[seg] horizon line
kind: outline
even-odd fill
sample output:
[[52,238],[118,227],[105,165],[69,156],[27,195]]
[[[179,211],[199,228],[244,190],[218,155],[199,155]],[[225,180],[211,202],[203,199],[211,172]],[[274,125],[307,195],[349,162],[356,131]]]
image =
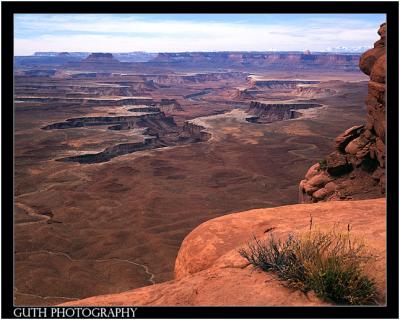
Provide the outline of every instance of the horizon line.
[[353,54],[360,54],[366,51],[371,48],[366,48],[362,51],[327,51],[329,50],[323,51],[301,50],[267,50],[263,51],[245,50],[224,50],[202,51],[148,51],[141,50],[139,51],[121,51],[117,52],[105,51],[38,51],[33,53],[29,55],[19,55],[14,54],[14,56],[23,56],[27,57],[34,56],[38,54],[55,53],[62,54],[60,53],[83,54],[103,53],[118,54],[138,53],[155,54],[163,54],[186,53],[301,53],[305,54],[322,53],[329,53],[346,54],[344,53]]

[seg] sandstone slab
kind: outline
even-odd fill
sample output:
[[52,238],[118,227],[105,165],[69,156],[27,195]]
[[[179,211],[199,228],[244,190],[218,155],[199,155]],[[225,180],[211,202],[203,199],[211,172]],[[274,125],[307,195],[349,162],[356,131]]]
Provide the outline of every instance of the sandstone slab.
[[353,235],[363,238],[367,247],[375,258],[366,271],[368,275],[375,279],[380,295],[380,302],[384,303],[386,291],[386,202],[384,198],[360,201],[336,201],[313,204],[303,204],[253,210],[231,214],[210,220],[200,225],[189,234],[182,243],[175,265],[175,280],[120,293],[100,296],[64,303],[63,306],[126,306],[130,305],[143,306],[285,306],[302,306],[327,305],[312,294],[308,295],[287,288],[271,274],[255,270],[238,253],[238,249],[243,247],[254,235],[260,238],[266,238],[271,231],[279,238],[285,237],[290,233],[304,233],[309,229],[310,216],[313,216],[313,226],[323,230],[330,230],[334,225],[342,230],[347,230],[347,224],[351,225]]

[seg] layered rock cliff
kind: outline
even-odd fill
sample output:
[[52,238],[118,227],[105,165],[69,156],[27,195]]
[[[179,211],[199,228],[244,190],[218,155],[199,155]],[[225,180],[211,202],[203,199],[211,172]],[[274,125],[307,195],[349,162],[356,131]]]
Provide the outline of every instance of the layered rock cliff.
[[298,87],[299,85],[310,84],[316,84],[320,83],[320,81],[310,80],[262,80],[250,78],[249,80],[250,84],[257,87],[261,87],[271,89],[294,89]]
[[102,151],[97,153],[88,153],[57,159],[57,161],[76,162],[88,164],[106,162],[115,157],[138,151],[185,144],[207,141],[212,136],[208,133],[203,131],[204,127],[199,126],[186,122],[181,126],[176,124],[173,117],[164,115],[166,114],[159,108],[152,106],[143,106],[127,110],[134,115],[119,115],[111,116],[107,115],[72,118],[68,119],[63,122],[54,123],[41,128],[44,130],[67,129],[96,126],[106,126],[110,130],[127,130],[142,129],[143,141],[139,142],[132,142],[119,144],[108,147]]
[[115,58],[114,58],[113,54],[109,53],[93,53],[83,60],[85,62],[92,62],[111,63],[109,62],[113,63],[120,62]]
[[300,202],[304,203],[331,200],[361,199],[384,196],[385,192],[386,179],[385,168],[386,148],[385,143],[386,121],[385,115],[386,73],[386,22],[380,26],[378,33],[381,38],[374,44],[374,48],[364,53],[360,58],[359,67],[364,73],[370,76],[368,84],[368,94],[365,101],[367,110],[366,123],[348,129],[335,139],[335,151],[311,167],[306,174],[305,179],[301,181],[299,188]]
[[323,68],[326,70],[333,70],[356,71],[359,54],[324,53],[280,52],[182,52],[180,53],[160,53],[153,59],[148,62],[148,64],[163,66],[173,66],[175,69],[181,67],[199,67],[203,68],[213,66],[236,68],[246,67],[246,69],[253,68],[258,70],[262,69],[267,70],[316,70]]
[[293,101],[295,102],[263,102],[251,101],[249,109],[246,111],[252,116],[245,119],[249,122],[256,123],[270,123],[275,121],[279,121],[297,118],[301,116],[301,112],[295,110],[302,110],[312,108],[321,107],[322,105],[315,103],[304,103]]

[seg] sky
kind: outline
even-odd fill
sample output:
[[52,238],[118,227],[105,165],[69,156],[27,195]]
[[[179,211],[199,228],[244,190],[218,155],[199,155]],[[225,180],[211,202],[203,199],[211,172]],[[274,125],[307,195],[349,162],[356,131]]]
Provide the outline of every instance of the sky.
[[159,52],[213,51],[339,51],[344,47],[349,51],[364,51],[372,46],[378,38],[377,31],[386,18],[384,14],[15,14],[14,19],[14,55],[30,55],[38,51],[73,52],[131,52],[136,51]]

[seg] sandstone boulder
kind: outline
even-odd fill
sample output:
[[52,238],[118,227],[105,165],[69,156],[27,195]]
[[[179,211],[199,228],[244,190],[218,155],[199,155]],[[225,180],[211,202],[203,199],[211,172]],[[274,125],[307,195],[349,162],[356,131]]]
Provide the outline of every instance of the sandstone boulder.
[[364,128],[363,124],[358,126],[354,126],[346,130],[341,134],[335,138],[335,146],[337,150],[344,152],[347,145],[350,141],[358,137],[362,132]]
[[320,165],[321,164],[318,163],[314,164],[314,165],[310,167],[305,176],[306,179],[309,179],[320,173],[321,167],[320,169]]
[[337,184],[333,182],[330,182],[326,184],[325,187],[329,192],[333,192],[337,190]]
[[374,47],[385,47],[386,45],[386,32],[387,28],[386,23],[382,23],[378,31],[378,33],[381,37],[381,39],[377,41],[374,45]]
[[338,152],[334,152],[332,153],[326,157],[327,167],[327,171],[330,175],[335,176],[339,176],[347,173],[353,170],[352,164],[348,162],[346,155],[342,154]]
[[378,33],[381,37],[379,40],[374,43],[374,48],[367,51],[360,57],[359,66],[360,68],[365,74],[370,75],[373,67],[376,62],[381,56],[386,55],[386,23],[383,23],[380,27],[378,31]]
[[333,180],[329,175],[324,172],[320,172],[319,174],[314,176],[306,182],[310,185],[316,187],[322,187],[327,183]]
[[312,202],[312,198],[310,197],[313,193],[319,189],[319,187],[313,186],[309,184],[308,184],[307,180],[302,180],[299,185],[299,198],[301,199],[301,203],[310,203]]
[[312,196],[316,199],[320,200],[325,199],[329,194],[330,196],[330,194],[327,189],[323,188],[319,189],[312,194]]
[[363,148],[358,151],[357,150],[356,156],[358,159],[362,159],[367,155],[368,155],[370,151],[371,144],[369,141]]
[[303,188],[302,191],[309,195],[311,195],[321,187],[319,187],[311,185],[306,182],[305,182],[302,187]]
[[385,48],[383,47],[376,47],[374,48],[369,50],[362,54],[360,58],[359,65],[360,68],[365,74],[370,75],[372,68],[374,64],[381,56],[385,54]]
[[359,152],[363,150],[363,148],[370,142],[363,136],[361,136],[353,140],[346,146],[345,151],[350,154],[355,155]]

